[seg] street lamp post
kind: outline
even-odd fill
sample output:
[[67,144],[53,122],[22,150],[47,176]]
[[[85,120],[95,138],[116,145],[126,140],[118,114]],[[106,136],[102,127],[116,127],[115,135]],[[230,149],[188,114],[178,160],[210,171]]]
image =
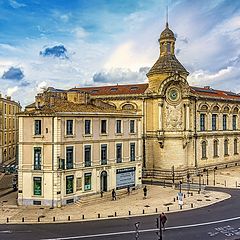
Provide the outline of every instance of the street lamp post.
[[200,194],[201,190],[201,176],[202,176],[199,172],[199,189],[198,193]]
[[214,170],[214,178],[213,183],[215,187],[215,172],[217,169],[217,167],[214,167],[213,172]]
[[189,197],[190,185],[190,181],[189,183],[190,178],[190,174],[188,173],[187,174],[187,178],[188,188],[188,192],[187,193]]
[[182,181],[179,181],[179,188],[181,194],[182,185]]

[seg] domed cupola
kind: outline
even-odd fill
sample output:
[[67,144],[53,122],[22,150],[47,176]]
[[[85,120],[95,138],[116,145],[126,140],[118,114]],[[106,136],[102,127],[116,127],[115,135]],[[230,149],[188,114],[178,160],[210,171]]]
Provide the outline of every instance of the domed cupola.
[[170,29],[169,28],[168,23],[166,23],[166,27],[162,32],[160,36],[159,42],[161,40],[167,39],[171,39],[175,41],[176,39],[172,30]]
[[148,77],[158,74],[169,74],[176,73],[182,74],[186,77],[189,73],[188,72],[177,59],[175,56],[175,43],[176,39],[172,30],[169,27],[167,22],[165,28],[162,32],[158,41],[160,46],[160,55],[157,61],[156,62],[147,74]]

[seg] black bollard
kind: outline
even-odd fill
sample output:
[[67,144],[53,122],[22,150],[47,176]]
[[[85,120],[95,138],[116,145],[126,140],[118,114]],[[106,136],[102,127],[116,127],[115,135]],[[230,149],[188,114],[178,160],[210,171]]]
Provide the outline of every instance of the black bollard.
[[114,215],[115,215],[116,218],[117,214],[116,211]]
[[100,218],[100,214],[98,214],[98,218]]
[[53,217],[53,222],[55,222],[55,217]]
[[24,222],[24,218],[22,218],[22,222]]
[[70,221],[70,216],[68,216],[68,221]]
[[191,203],[191,208],[193,208],[193,203]]
[[145,210],[143,208],[143,214],[145,214]]
[[171,210],[169,209],[171,208],[167,207],[167,211]]
[[156,208],[155,210],[157,214],[158,210],[158,209]]
[[86,218],[84,217],[86,216],[82,215],[82,219]]
[[9,222],[9,218],[7,218],[7,224]]
[[40,217],[38,217],[38,222],[40,222]]
[[129,215],[131,215],[131,211],[129,211]]

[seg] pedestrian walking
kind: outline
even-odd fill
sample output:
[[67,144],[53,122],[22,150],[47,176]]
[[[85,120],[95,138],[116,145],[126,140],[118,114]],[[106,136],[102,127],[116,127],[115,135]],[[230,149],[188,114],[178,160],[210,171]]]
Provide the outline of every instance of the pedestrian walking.
[[116,200],[116,193],[114,188],[112,191],[112,200]]
[[164,212],[163,211],[160,215],[160,222],[163,229],[164,231],[165,229],[165,225],[167,221],[167,218]]
[[147,190],[148,192],[146,185],[143,189],[144,197],[145,200],[147,197]]
[[101,193],[101,199],[103,196],[103,191],[101,189],[100,195]]
[[128,184],[127,191],[128,195],[130,195],[130,186]]

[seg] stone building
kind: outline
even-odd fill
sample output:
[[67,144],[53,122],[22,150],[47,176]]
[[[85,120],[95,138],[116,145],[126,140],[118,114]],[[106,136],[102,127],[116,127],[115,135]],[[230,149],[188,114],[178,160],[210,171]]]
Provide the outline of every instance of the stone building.
[[92,99],[90,95],[82,91],[66,91],[48,88],[45,92],[37,95],[35,103],[28,106],[25,111],[19,114],[19,168],[18,185],[19,183],[18,201],[19,205],[46,205],[54,207],[63,205],[77,201],[81,196],[91,194],[123,188],[141,186],[142,170],[142,131],[141,116],[134,111],[130,110],[117,110],[112,106],[98,99]]
[[20,104],[14,101],[8,96],[5,99],[0,93],[0,164],[8,163],[13,162],[16,160],[17,149],[18,131],[18,123],[16,114],[21,110],[21,108]]
[[176,39],[173,32],[169,29],[168,22],[165,28],[161,34],[159,39],[160,53],[159,57],[148,73],[148,83],[94,87],[80,88],[72,88],[76,91],[84,91],[90,93],[95,99],[99,99],[114,106],[118,109],[128,109],[135,110],[138,114],[142,115],[143,143],[143,169],[145,178],[164,178],[172,179],[174,176],[180,178],[188,173],[192,174],[200,172],[207,169],[211,169],[235,165],[239,163],[239,121],[240,95],[232,92],[227,91],[215,90],[208,86],[204,87],[195,87],[189,86],[187,79],[189,73],[177,59],[175,55],[175,43]]

